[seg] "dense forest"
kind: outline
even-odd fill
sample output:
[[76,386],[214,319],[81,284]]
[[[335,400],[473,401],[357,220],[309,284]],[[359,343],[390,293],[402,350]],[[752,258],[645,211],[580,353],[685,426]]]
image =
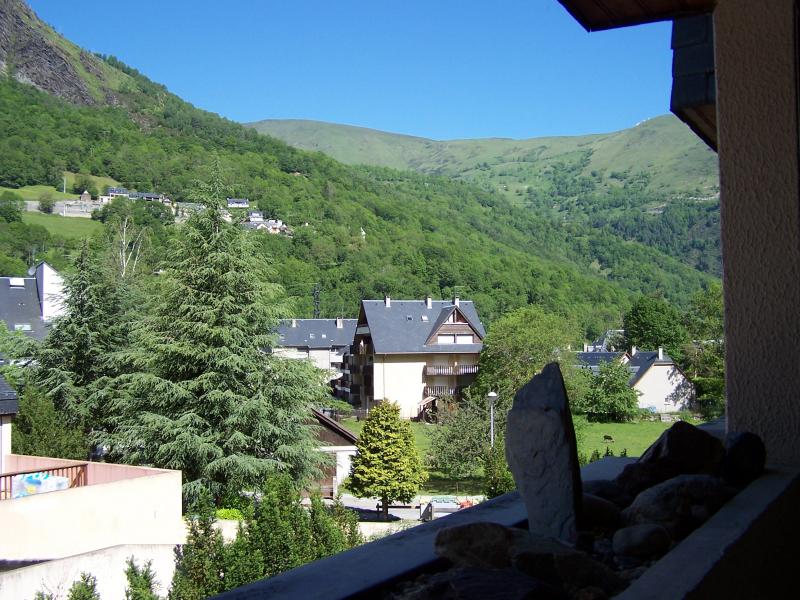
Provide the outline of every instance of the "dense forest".
[[[176,200],[185,200],[185,190],[216,160],[236,195],[246,197],[269,216],[281,218],[295,230],[293,238],[257,234],[266,260],[271,260],[282,282],[297,299],[298,315],[311,316],[313,309],[311,294],[315,284],[321,289],[321,315],[354,314],[359,298],[388,294],[399,297],[448,296],[457,293],[475,300],[487,322],[511,308],[534,303],[551,310],[578,314],[589,337],[615,322],[637,293],[660,293],[680,305],[709,279],[658,251],[586,223],[573,222],[529,211],[479,187],[442,178],[380,168],[345,166],[319,153],[308,153],[193,107],[112,58],[106,58],[110,66],[124,69],[129,78],[119,91],[125,101],[118,107],[78,107],[7,78],[0,83],[0,184],[7,187],[59,182],[63,170],[110,177],[133,189],[163,191]],[[166,249],[153,254],[168,261]]]

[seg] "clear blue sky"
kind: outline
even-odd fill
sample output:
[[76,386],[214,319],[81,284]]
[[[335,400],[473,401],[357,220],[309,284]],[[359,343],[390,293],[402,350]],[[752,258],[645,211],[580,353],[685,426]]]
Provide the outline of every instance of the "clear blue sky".
[[351,124],[439,139],[568,135],[616,130],[668,111],[671,76],[670,26],[664,23],[616,31],[587,34],[555,0],[214,0],[68,0],[28,0],[38,15],[66,37],[90,51],[112,54],[199,107],[242,122],[271,118],[301,118]]

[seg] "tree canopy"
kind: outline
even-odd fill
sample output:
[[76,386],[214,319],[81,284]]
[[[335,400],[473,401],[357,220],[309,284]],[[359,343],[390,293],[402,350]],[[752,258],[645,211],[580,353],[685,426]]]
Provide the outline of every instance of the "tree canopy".
[[654,350],[659,347],[663,347],[674,359],[679,360],[682,355],[682,348],[688,339],[687,333],[682,324],[681,315],[676,308],[663,298],[650,296],[641,296],[623,316],[623,323],[628,347],[635,346],[641,349]]

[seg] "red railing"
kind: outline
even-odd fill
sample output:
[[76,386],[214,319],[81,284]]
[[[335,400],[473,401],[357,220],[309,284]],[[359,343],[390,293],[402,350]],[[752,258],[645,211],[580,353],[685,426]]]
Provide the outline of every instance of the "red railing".
[[0,477],[0,500],[12,499],[12,481],[15,476],[39,473],[46,473],[54,476],[65,477],[69,479],[69,488],[87,486],[87,463],[59,467],[36,469],[4,473]]

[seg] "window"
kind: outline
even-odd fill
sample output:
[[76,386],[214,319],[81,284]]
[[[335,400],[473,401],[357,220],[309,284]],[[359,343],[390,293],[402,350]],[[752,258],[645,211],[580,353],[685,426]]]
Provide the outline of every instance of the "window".
[[422,314],[421,319],[424,322],[428,322],[428,320],[429,320],[427,315],[423,315]]
[[473,343],[473,336],[470,334],[458,334],[460,335],[456,335],[456,343],[459,344],[469,344]]
[[18,277],[10,277],[9,279],[9,283],[10,287],[19,287],[24,288],[25,286],[25,282],[24,278]]
[[14,330],[17,331],[23,331],[23,332],[32,330],[32,327],[30,323],[18,323],[14,325]]
[[456,336],[451,334],[443,335],[441,334],[437,336],[437,344],[452,344],[456,343]]

